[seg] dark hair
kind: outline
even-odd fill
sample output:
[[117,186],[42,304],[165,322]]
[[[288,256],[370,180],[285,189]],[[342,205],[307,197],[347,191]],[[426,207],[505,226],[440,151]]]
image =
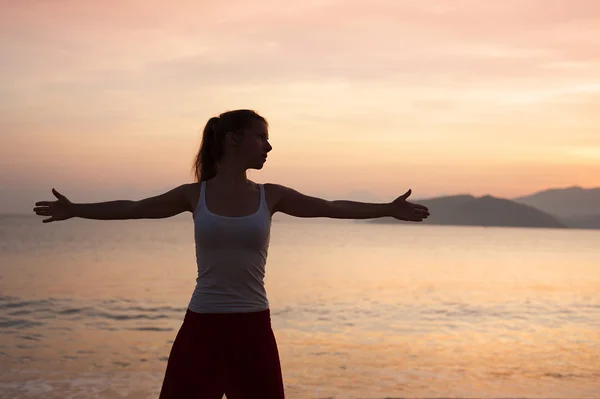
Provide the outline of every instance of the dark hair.
[[217,175],[216,165],[223,155],[224,151],[224,138],[227,132],[232,132],[237,135],[241,135],[246,130],[252,127],[252,122],[259,121],[267,124],[267,121],[255,111],[246,109],[242,109],[224,112],[217,117],[213,117],[208,120],[203,132],[200,148],[195,158],[192,169],[198,182],[209,180]]

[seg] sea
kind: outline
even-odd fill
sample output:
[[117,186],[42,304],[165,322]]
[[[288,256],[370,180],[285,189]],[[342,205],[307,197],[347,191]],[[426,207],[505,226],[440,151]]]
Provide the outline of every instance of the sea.
[[[415,224],[383,224],[331,219],[279,219],[273,219],[265,281],[273,328],[280,353],[286,398],[600,398],[600,231],[568,229],[462,227]],[[192,217],[188,214],[161,220],[102,221],[79,219],[43,224],[39,216],[0,215],[0,398],[158,398],[169,352],[195,285],[196,272]]]

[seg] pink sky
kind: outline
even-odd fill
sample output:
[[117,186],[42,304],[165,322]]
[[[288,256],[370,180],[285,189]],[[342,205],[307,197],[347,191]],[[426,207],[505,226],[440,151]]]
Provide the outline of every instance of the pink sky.
[[458,193],[512,197],[551,187],[600,185],[600,1],[526,0],[491,1],[469,0],[318,1],[288,2],[256,0],[219,2],[180,1],[175,8],[166,1],[121,1],[110,7],[103,1],[0,1],[0,163],[0,212],[29,212],[34,201],[51,198],[51,186],[78,202],[141,198],[192,180],[189,170],[205,121],[226,109],[254,108],[270,121],[273,152],[263,171],[253,171],[249,177],[260,182],[275,182],[326,198],[370,200],[353,192],[369,191],[382,200],[390,200],[412,187],[415,198]]

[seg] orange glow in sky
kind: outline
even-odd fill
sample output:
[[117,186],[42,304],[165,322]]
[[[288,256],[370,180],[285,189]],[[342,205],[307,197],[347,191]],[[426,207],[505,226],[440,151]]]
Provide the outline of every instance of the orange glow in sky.
[[200,141],[200,132],[209,117],[229,109],[252,107],[268,119],[273,150],[264,169],[249,174],[257,182],[275,182],[330,199],[391,200],[412,187],[414,198],[463,193],[508,197],[528,194],[541,189],[579,185],[585,187],[600,186],[600,2],[595,0],[424,0],[322,1],[282,2],[267,0],[215,2],[183,1],[176,3],[152,0],[123,1],[109,5],[102,1],[0,1],[0,207],[0,213],[29,212],[35,200],[50,199],[52,186],[76,202],[140,198],[191,181],[190,165]]

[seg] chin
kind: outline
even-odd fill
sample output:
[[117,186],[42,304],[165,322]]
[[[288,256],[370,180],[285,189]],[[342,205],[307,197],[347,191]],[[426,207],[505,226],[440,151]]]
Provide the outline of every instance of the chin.
[[264,166],[264,164],[260,163],[258,164],[256,164],[252,166],[248,167],[248,169],[254,169],[259,170],[263,168]]

